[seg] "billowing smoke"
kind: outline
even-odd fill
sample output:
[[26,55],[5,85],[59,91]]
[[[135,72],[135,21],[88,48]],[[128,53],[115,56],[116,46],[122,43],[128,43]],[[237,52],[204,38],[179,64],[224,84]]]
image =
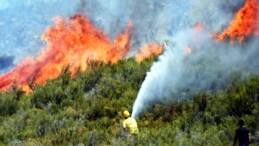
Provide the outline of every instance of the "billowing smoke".
[[[166,103],[169,101],[184,101],[190,98],[198,92],[203,91],[213,92],[216,91],[223,90],[233,78],[244,78],[252,75],[259,74],[259,57],[258,59],[259,52],[258,48],[259,44],[259,40],[251,40],[248,44],[238,45],[231,45],[228,43],[218,44],[209,37],[202,37],[198,40],[196,39],[197,35],[208,36],[210,34],[203,32],[198,32],[195,30],[186,30],[175,35],[175,40],[170,44],[166,45],[165,51],[153,65],[147,75],[143,83],[133,107],[132,117],[136,117],[144,111],[146,106],[155,102]],[[188,54],[184,53],[187,46],[192,48],[192,53]],[[195,37],[195,42],[192,41]]]
[[[194,25],[197,21],[205,24],[209,23],[213,29],[219,29],[222,25],[227,25],[233,14],[233,11],[241,7],[244,2],[243,0],[236,0],[234,4],[231,0],[223,1],[212,2],[208,0],[201,0],[198,2],[193,0],[189,1],[165,0],[162,1],[158,0],[132,0],[128,1],[114,0],[75,0],[71,1],[57,0],[36,0],[38,1],[30,0],[25,1],[9,0],[0,0],[0,37],[0,49],[4,51],[0,55],[14,56],[14,64],[17,65],[28,56],[36,56],[39,51],[45,44],[45,42],[41,40],[41,36],[47,27],[53,25],[52,19],[58,16],[63,16],[68,17],[78,13],[84,14],[91,19],[98,28],[105,31],[112,39],[116,37],[118,33],[123,32],[125,27],[131,19],[134,21],[135,32],[133,37],[132,50],[129,55],[134,55],[138,48],[140,48],[151,42],[162,42],[165,40],[171,39],[174,34],[179,31]],[[214,21],[221,25],[214,25]],[[217,17],[219,16],[224,16],[225,18]]]
[[[176,33],[175,33],[167,46],[165,51],[159,58],[158,62],[155,62],[150,71],[147,75],[143,83],[133,107],[133,111],[132,116],[135,117],[139,116],[146,106],[156,102],[165,103],[172,100],[179,101],[188,99],[198,92],[203,91],[207,91],[212,92],[224,89],[233,77],[240,78],[244,78],[252,75],[259,74],[259,58],[258,60],[259,50],[258,46],[259,42],[258,37],[252,37],[241,44],[230,44],[229,41],[216,43],[216,41],[210,37],[212,32],[219,31],[228,25],[229,18],[236,12],[241,3],[237,5],[225,5],[226,1],[219,1],[215,2],[193,3],[192,13],[188,13],[192,20],[193,21],[201,22],[205,27],[203,31],[195,29],[181,29]],[[184,53],[186,48],[190,48],[192,53]]]
[[178,32],[191,27],[197,22],[201,22],[211,30],[219,30],[228,25],[229,21],[232,19],[234,12],[240,8],[244,2],[243,0],[236,0],[234,4],[231,0],[226,1],[222,0],[212,2],[208,0],[201,0],[197,1],[193,0],[189,1],[165,0],[131,0],[129,1],[113,0],[108,1],[104,0],[81,0],[81,4],[78,9],[78,12],[86,14],[96,25],[107,33],[112,37],[116,37],[116,35],[123,30],[125,25],[132,19],[134,22],[135,34],[133,38],[133,51],[141,46],[151,42],[162,42],[171,38]]
[[[189,7],[184,2],[165,0],[161,1],[157,0],[133,0],[127,1],[113,0],[109,1],[103,0],[82,0],[82,4],[87,7],[83,10],[97,26],[101,28],[112,37],[113,37],[124,29],[124,26],[131,20],[133,20],[135,30],[133,38],[134,39],[132,44],[133,48],[133,52],[138,48],[151,42],[161,42],[166,39],[170,36],[171,30],[185,26],[183,21],[176,22],[175,20],[180,19],[186,19],[187,17],[184,11],[183,12],[183,7]],[[178,14],[184,15],[182,16]],[[82,10],[82,8],[79,9]]]

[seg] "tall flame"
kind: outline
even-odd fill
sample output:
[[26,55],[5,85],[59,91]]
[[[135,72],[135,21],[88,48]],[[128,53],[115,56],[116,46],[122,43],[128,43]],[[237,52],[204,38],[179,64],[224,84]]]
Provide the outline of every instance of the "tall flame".
[[250,35],[259,35],[259,0],[247,0],[244,6],[239,10],[235,16],[234,20],[231,22],[229,27],[224,31],[220,34],[216,34],[215,37],[218,40],[216,41],[221,41],[225,39],[230,39],[232,43],[233,42],[236,40],[237,40],[241,43],[244,39]]
[[68,19],[60,17],[55,19],[56,25],[47,29],[46,33],[41,37],[47,42],[47,46],[43,49],[40,55],[36,59],[31,58],[27,58],[10,72],[6,74],[0,76],[0,91],[5,91],[13,85],[15,85],[27,92],[29,92],[37,85],[41,84],[45,84],[48,79],[55,79],[60,76],[65,69],[69,71],[72,77],[75,75],[78,70],[85,71],[89,65],[89,61],[100,61],[106,63],[116,63],[120,59],[124,57],[129,50],[133,31],[132,28],[133,23],[131,21],[128,25],[124,34],[119,34],[117,38],[112,43],[109,39],[102,31],[97,29],[86,17],[80,15],[76,15]]

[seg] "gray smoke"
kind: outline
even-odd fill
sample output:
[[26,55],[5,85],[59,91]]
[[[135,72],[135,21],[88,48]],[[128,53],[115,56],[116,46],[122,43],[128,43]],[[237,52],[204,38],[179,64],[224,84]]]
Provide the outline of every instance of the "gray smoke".
[[[251,75],[259,75],[259,40],[249,40],[246,44],[240,45],[239,44],[231,45],[227,42],[218,44],[209,37],[202,37],[192,43],[192,39],[198,35],[209,36],[209,33],[199,32],[192,30],[186,30],[177,34],[173,43],[167,45],[165,51],[152,66],[150,72],[148,72],[144,82],[143,83],[133,107],[132,117],[138,117],[147,105],[152,105],[153,102],[166,103],[169,101],[185,101],[197,93],[201,91],[216,92],[214,91],[222,90],[227,87],[228,83],[234,78],[242,79]],[[192,49],[192,54],[188,55],[184,55],[184,50],[188,44]]]
[[198,22],[202,23],[212,31],[220,30],[229,23],[233,16],[233,12],[240,8],[244,2],[243,0],[236,0],[234,4],[232,0],[221,0],[213,2],[209,0],[201,0],[197,1],[193,0],[184,1],[172,0],[130,0],[126,1],[116,0],[81,0],[81,4],[78,9],[79,14],[80,13],[86,14],[94,23],[96,25],[107,33],[113,38],[119,33],[123,31],[125,27],[130,20],[134,21],[135,34],[133,38],[133,52],[135,51],[143,45],[152,42],[162,42],[165,40],[171,39],[176,33],[194,26]]
[[186,19],[186,16],[181,17],[179,14],[184,13],[182,7],[186,5],[183,2],[167,0],[160,1],[158,0],[131,0],[127,1],[115,0],[108,1],[104,0],[95,0],[97,1],[89,0],[85,0],[83,4],[87,7],[83,10],[97,26],[101,28],[113,38],[120,32],[122,32],[129,21],[133,19],[135,32],[132,45],[133,51],[145,44],[149,42],[160,42],[166,39],[170,36],[171,31],[175,26],[175,28],[184,26],[183,22],[173,22],[173,20]]
[[[24,1],[10,0],[0,0],[0,47],[1,51],[0,56],[4,55],[13,56],[15,65],[21,62],[26,56],[35,56],[46,43],[41,40],[41,36],[47,27],[53,25],[52,18],[59,16],[69,17],[77,13],[83,14],[89,17],[97,27],[105,31],[111,38],[115,38],[118,33],[122,32],[127,24],[130,20],[134,20],[135,33],[131,53],[128,55],[134,55],[137,49],[150,42],[162,42],[171,38],[177,32],[194,25],[197,21],[202,22],[208,26],[212,26],[218,29],[223,25],[227,24],[231,18],[234,10],[239,8],[244,2],[241,0],[236,0],[235,3],[229,0],[222,2],[222,0],[212,3],[208,0],[199,0],[198,2],[193,0],[186,1],[170,0],[126,0],[123,1],[119,0],[57,0],[28,0]],[[222,25],[212,25],[215,21],[220,23]],[[217,16],[222,16],[227,17],[223,19]]]
[[[159,57],[158,61],[154,63],[147,75],[142,85],[133,107],[132,117],[138,117],[144,110],[147,105],[151,105],[155,102],[166,103],[173,100],[178,101],[189,99],[198,92],[203,91],[207,91],[212,92],[224,89],[227,85],[234,77],[242,79],[251,75],[259,75],[259,43],[258,38],[252,37],[241,45],[237,43],[232,45],[228,42],[214,43],[216,42],[209,37],[211,33],[223,30],[229,23],[233,17],[235,12],[242,6],[243,2],[239,1],[238,3],[226,5],[226,1],[219,1],[213,2],[204,0],[202,1],[192,3],[192,9],[186,11],[190,19],[188,19],[186,27],[180,28],[176,33],[172,35],[164,53]],[[196,22],[201,22],[205,27],[205,31],[201,32],[190,28]],[[187,47],[192,48],[192,54],[188,56],[184,54],[184,49]]]

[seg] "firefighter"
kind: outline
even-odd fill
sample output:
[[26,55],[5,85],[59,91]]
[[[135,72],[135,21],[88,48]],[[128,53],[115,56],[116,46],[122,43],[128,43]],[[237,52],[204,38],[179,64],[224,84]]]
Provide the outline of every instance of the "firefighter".
[[137,124],[136,120],[132,117],[130,117],[130,114],[126,109],[123,113],[123,115],[125,119],[123,122],[123,128],[131,134],[136,135],[139,133]]

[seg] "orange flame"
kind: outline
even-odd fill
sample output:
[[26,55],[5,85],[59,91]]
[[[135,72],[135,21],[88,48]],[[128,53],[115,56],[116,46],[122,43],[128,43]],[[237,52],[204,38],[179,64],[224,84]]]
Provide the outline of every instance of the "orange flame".
[[55,79],[59,77],[66,68],[69,72],[73,78],[77,72],[80,68],[80,71],[85,71],[89,65],[89,61],[100,61],[106,63],[116,63],[120,59],[124,57],[128,51],[130,47],[130,42],[133,32],[132,27],[133,23],[131,21],[128,25],[124,34],[119,34],[117,38],[112,43],[109,39],[102,31],[95,28],[93,24],[85,17],[80,15],[76,15],[68,19],[60,17],[55,20],[56,25],[47,29],[46,33],[42,37],[47,43],[47,45],[42,52],[36,59],[28,58],[16,67],[10,72],[6,74],[0,76],[0,91],[5,91],[11,87],[15,84],[20,88],[28,93],[37,85],[41,84],[45,84],[48,79]]
[[136,61],[138,62],[142,62],[144,59],[152,57],[152,56],[161,54],[163,50],[163,46],[158,44],[152,43],[150,44],[149,44],[142,48],[136,56]]
[[243,8],[240,9],[235,16],[234,20],[230,23],[230,25],[225,31],[220,34],[216,34],[212,37],[214,37],[218,40],[216,41],[221,41],[229,38],[233,43],[236,39],[237,40],[241,43],[244,39],[250,35],[259,35],[259,1],[257,0],[247,0]]

